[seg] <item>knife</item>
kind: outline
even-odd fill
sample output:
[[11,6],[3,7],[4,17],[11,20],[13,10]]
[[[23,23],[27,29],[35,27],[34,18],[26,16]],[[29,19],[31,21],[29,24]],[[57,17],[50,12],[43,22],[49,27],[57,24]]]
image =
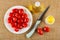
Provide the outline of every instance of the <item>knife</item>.
[[37,20],[34,26],[31,31],[27,34],[26,35],[27,38],[30,38],[34,33],[36,29],[41,22],[43,18],[43,17],[48,10],[50,6],[48,6],[45,10],[40,16]]

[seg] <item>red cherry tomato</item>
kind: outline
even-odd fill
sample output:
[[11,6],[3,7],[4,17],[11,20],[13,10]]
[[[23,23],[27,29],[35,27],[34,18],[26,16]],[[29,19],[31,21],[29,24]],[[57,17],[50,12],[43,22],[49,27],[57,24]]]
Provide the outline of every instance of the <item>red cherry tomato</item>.
[[37,30],[38,34],[43,35],[43,31],[42,28],[37,28]]
[[8,19],[8,23],[12,23],[12,18],[10,16]]
[[15,21],[14,25],[17,26],[17,23]]
[[12,13],[10,13],[9,16],[12,17],[15,15]]
[[23,20],[25,17],[23,13],[21,17],[22,17]]
[[46,32],[50,32],[50,28],[47,26],[46,26],[42,29]]
[[13,17],[13,21],[16,22],[17,20],[17,18],[15,17]]
[[22,15],[23,20],[25,18],[27,18],[27,14],[25,13],[23,14]]
[[20,30],[17,28],[13,29],[17,32]]
[[23,27],[27,27],[27,23],[23,23]]
[[30,19],[26,18],[25,17],[24,22],[28,22],[29,20]]
[[23,9],[19,9],[19,14],[21,14],[25,11]]
[[12,10],[12,13],[18,13],[18,9],[16,8]]
[[18,23],[21,23],[21,20],[17,20]]
[[28,17],[26,13],[24,13],[25,18],[27,18]]
[[11,23],[12,28],[16,28],[15,27],[14,23]]
[[22,26],[18,27],[21,29],[24,27]]
[[15,17],[17,17],[18,19],[19,14],[17,13],[15,13]]

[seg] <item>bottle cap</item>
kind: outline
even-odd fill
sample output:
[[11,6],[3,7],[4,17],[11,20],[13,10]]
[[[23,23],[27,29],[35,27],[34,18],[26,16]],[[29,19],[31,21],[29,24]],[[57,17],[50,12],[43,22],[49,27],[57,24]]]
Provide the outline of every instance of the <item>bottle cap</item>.
[[40,6],[40,2],[38,0],[36,3],[35,1],[35,6],[38,7]]

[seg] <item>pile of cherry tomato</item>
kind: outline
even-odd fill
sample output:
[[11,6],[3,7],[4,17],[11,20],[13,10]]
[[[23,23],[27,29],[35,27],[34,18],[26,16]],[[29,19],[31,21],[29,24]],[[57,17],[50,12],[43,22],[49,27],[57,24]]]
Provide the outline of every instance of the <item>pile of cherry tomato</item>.
[[25,28],[27,27],[29,20],[28,16],[24,10],[23,9],[19,9],[15,8],[16,9],[12,9],[12,13],[11,11],[8,18],[8,22],[15,31],[18,32],[20,29]]

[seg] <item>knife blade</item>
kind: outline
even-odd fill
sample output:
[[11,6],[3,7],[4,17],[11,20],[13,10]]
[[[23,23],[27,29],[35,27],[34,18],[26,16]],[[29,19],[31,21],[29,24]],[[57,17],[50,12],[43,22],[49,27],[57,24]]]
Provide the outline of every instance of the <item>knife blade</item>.
[[41,22],[41,21],[43,18],[43,17],[49,8],[51,6],[48,6],[45,10],[40,16],[37,20],[34,26],[34,28],[32,28],[32,30],[27,34],[26,35],[27,38],[30,38],[33,34],[38,26]]
[[51,6],[48,6],[45,10],[40,16],[38,19],[38,20],[42,20],[45,14],[49,8]]

